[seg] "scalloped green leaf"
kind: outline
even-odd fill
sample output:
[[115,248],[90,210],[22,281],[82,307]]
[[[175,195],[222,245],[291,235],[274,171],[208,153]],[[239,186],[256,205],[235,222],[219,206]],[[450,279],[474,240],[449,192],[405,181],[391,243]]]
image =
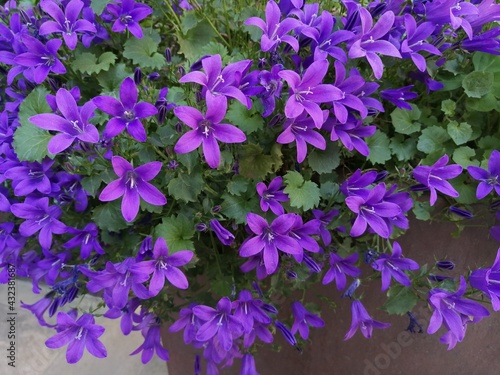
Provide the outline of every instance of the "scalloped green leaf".
[[285,186],[284,192],[287,193],[290,199],[290,206],[305,210],[306,211],[318,206],[320,201],[320,190],[317,184],[308,180],[304,180],[301,174],[295,171],[289,171],[284,177]]
[[132,60],[134,64],[142,68],[159,69],[163,67],[166,63],[164,55],[158,52],[159,43],[161,39],[157,31],[153,30],[152,32],[145,32],[142,39],[138,39],[133,37],[128,39],[125,43],[124,46],[123,56],[128,59]]

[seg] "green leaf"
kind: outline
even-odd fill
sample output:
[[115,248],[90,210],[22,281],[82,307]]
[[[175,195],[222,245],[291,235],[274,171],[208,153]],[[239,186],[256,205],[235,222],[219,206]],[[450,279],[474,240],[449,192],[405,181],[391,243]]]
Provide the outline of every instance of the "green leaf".
[[388,136],[384,133],[378,130],[372,136],[367,139],[367,144],[370,150],[370,155],[369,153],[368,160],[374,164],[378,163],[383,164],[391,158],[391,153],[389,148],[390,142]]
[[203,20],[204,21],[199,22],[193,27],[188,30],[188,31],[181,34],[177,34],[179,46],[180,46],[180,53],[184,55],[190,62],[193,62],[202,56],[202,48],[214,38],[216,34],[207,21]]
[[441,109],[443,113],[447,116],[452,116],[455,114],[456,104],[453,100],[449,99],[445,99],[441,104]]
[[197,25],[199,21],[195,11],[187,11],[183,13],[184,14],[180,17],[181,19],[181,28],[183,33],[186,34],[186,33]]
[[463,168],[467,168],[469,166],[477,166],[480,164],[479,161],[475,160],[471,160],[476,154],[475,150],[467,146],[463,146],[458,148],[453,152],[453,154],[452,159],[458,164],[462,166]]
[[418,220],[426,221],[431,219],[431,213],[430,213],[432,209],[429,202],[422,202],[416,201],[415,200],[414,205],[412,210],[415,216]]
[[246,193],[239,196],[234,196],[227,193],[222,194],[223,202],[221,211],[226,217],[234,219],[237,224],[241,224],[246,223],[246,217],[247,213],[251,212],[255,212],[259,209],[257,195],[256,193],[250,192],[251,193]]
[[235,175],[232,179],[227,185],[227,189],[229,193],[235,196],[241,196],[241,194],[246,192],[248,190],[249,184],[249,180],[239,175]]
[[390,314],[394,314],[401,315],[405,314],[410,311],[414,308],[418,301],[418,296],[413,292],[411,288],[406,287],[400,284],[395,284],[388,290],[387,294],[388,298],[384,305],[380,308]]
[[108,0],[93,0],[90,2],[90,6],[96,15],[100,16],[108,4],[112,2]]
[[19,120],[21,125],[15,130],[13,145],[18,158],[22,161],[36,161],[41,162],[44,157],[48,156],[52,158],[55,157],[48,153],[47,146],[52,136],[49,132],[37,127],[28,120],[33,115],[44,113],[52,113],[51,109],[47,103],[46,96],[50,92],[42,86],[39,86],[29,94],[22,102],[19,109]]
[[480,98],[491,92],[493,86],[494,80],[494,76],[492,72],[487,72],[475,71],[470,73],[464,78],[462,82],[462,86],[464,89],[467,96],[474,98]]
[[488,54],[489,53],[475,52],[472,60],[475,68],[477,71],[490,72],[497,73],[495,72],[500,72],[500,56],[496,55]]
[[226,115],[226,119],[228,120],[230,124],[234,125],[243,131],[247,135],[262,129],[264,124],[264,121],[261,114],[257,113],[255,109],[249,110],[243,105],[239,101],[234,101],[230,105]]
[[405,140],[401,135],[397,135],[391,139],[390,148],[393,155],[395,155],[398,161],[407,161],[412,159],[417,151],[416,146],[416,142],[417,142],[415,138],[409,138]]
[[145,31],[143,38],[139,39],[132,37],[127,40],[124,45],[123,56],[133,61],[134,63],[142,68],[159,69],[163,67],[166,63],[164,55],[158,52],[158,47],[161,39],[157,31],[154,30],[149,33]]
[[181,87],[173,86],[171,88],[170,86],[167,95],[167,101],[170,103],[174,103],[177,105],[187,105],[185,92],[184,91]]
[[465,143],[470,140],[473,132],[471,125],[465,122],[459,124],[455,121],[448,122],[447,129],[448,133],[452,139],[456,143],[454,144],[460,145]]
[[191,174],[194,169],[199,163],[200,161],[199,156],[197,151],[193,151],[185,154],[179,154],[177,155],[177,159],[182,165],[186,167],[188,174]]
[[267,174],[273,172],[273,168],[276,162],[272,155],[265,155],[262,149],[259,145],[251,144],[242,145],[242,153],[239,160],[239,171],[242,176],[253,179],[264,179]]
[[408,135],[416,132],[420,130],[421,126],[420,122],[415,122],[421,117],[421,112],[418,107],[414,104],[412,104],[412,110],[410,111],[398,108],[395,109],[391,114],[392,123],[397,133]]
[[95,197],[96,193],[100,186],[102,181],[101,175],[99,174],[96,174],[86,177],[81,180],[81,184],[84,190],[93,197]]
[[445,129],[437,126],[432,126],[423,130],[419,138],[417,145],[417,149],[428,154],[435,152],[444,148],[444,143],[451,138],[450,137]]
[[467,174],[463,173],[463,174],[449,181],[454,188],[456,189],[460,197],[454,198],[457,203],[466,204],[470,204],[477,203],[476,192],[476,184],[472,182],[468,179]]
[[81,52],[75,54],[75,59],[72,63],[72,66],[74,69],[83,73],[91,74],[98,73],[101,71],[105,71],[109,70],[110,66],[113,65],[116,60],[116,56],[111,52],[105,52],[97,58],[93,53],[89,52]]
[[325,150],[314,149],[308,156],[307,159],[310,167],[315,171],[321,174],[326,173],[330,173],[339,166],[340,162],[339,152],[338,145],[333,142],[328,142]]
[[192,240],[195,232],[194,223],[185,216],[181,214],[180,215],[163,218],[162,223],[155,227],[155,237],[159,238],[160,237],[164,238],[169,249],[169,254],[175,253],[181,250],[194,250],[195,248]]
[[202,55],[216,55],[216,54],[220,55],[222,60],[228,55],[228,51],[226,47],[223,45],[217,42],[211,41],[203,47],[201,51]]
[[128,71],[126,65],[122,63],[119,63],[110,68],[108,71],[103,71],[98,74],[97,79],[100,85],[103,89],[104,93],[112,94],[113,92],[118,90],[122,83],[124,79],[132,74],[132,72]]
[[320,199],[320,190],[317,184],[311,181],[305,181],[301,174],[295,171],[289,171],[284,177],[285,186],[284,192],[288,194],[290,198],[290,204],[292,207],[301,208],[305,211],[309,210],[318,206]]
[[92,219],[101,230],[106,230],[112,232],[117,232],[128,227],[127,223],[123,218],[120,206],[121,204],[121,199],[105,203],[98,206],[93,210],[92,215]]
[[[251,17],[258,17],[263,18],[263,14],[259,11],[257,7],[253,6],[248,6],[250,7],[245,7],[242,11],[239,18],[243,21]],[[250,39],[256,42],[260,42],[262,35],[262,30],[256,26],[250,25],[243,25],[243,30],[249,33]]]
[[470,111],[489,112],[495,110],[500,111],[499,103],[496,96],[492,93],[489,93],[484,96],[480,98],[468,98],[466,101],[466,108]]
[[327,200],[334,199],[334,202],[336,202],[340,203],[344,201],[344,197],[340,192],[339,188],[341,188],[339,184],[332,181],[326,181],[321,183],[320,190],[320,194],[321,198]]
[[185,202],[198,202],[198,197],[202,190],[203,186],[203,178],[200,172],[196,172],[191,174],[179,174],[179,176],[171,180],[168,185],[168,190],[169,194],[173,196],[177,200],[181,200]]

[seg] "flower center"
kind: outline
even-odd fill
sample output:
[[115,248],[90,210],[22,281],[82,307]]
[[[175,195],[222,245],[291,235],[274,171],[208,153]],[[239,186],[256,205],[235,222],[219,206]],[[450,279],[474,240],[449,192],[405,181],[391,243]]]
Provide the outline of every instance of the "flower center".
[[125,112],[124,110],[124,117],[127,121],[131,121],[132,120],[135,118],[135,114],[134,111],[130,110],[126,110]]
[[65,19],[64,23],[65,25],[66,31],[66,35],[71,35],[73,32],[73,26],[70,21],[66,18]]
[[126,25],[132,20],[132,16],[128,15],[121,15],[120,17],[120,21],[124,24]]
[[37,171],[29,170],[28,175],[31,179],[35,179],[42,178],[44,176],[44,172],[42,171]]
[[310,87],[308,87],[307,90],[305,90],[299,91],[295,93],[296,100],[300,102],[304,101],[305,99],[303,95],[313,94],[313,93],[310,89]]
[[46,61],[45,62],[44,65],[51,66],[53,66],[55,62],[55,57],[52,55],[48,55],[50,56],[42,56],[41,59]]
[[212,122],[209,120],[205,119],[200,122],[199,127],[201,129],[202,133],[205,137],[208,137],[213,130],[212,126]]
[[75,335],[75,339],[80,340],[82,337],[83,329],[85,328],[81,327],[80,328],[76,336]]
[[273,242],[275,238],[275,235],[270,228],[268,228],[264,231],[263,235],[263,239],[267,241],[269,243]]
[[136,188],[137,184],[137,176],[135,172],[131,170],[132,171],[127,171],[126,175],[126,179],[125,184],[129,187],[127,188],[132,189]]

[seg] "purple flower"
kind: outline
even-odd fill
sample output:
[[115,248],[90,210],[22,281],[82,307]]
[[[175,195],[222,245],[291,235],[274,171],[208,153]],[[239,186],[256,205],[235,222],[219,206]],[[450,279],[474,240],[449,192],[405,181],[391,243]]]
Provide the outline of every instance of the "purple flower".
[[69,249],[76,247],[80,247],[80,255],[82,259],[87,259],[90,255],[91,251],[94,250],[99,254],[104,254],[104,250],[99,243],[98,238],[98,229],[95,223],[89,223],[81,230],[74,228],[68,228],[67,232],[75,236],[70,240],[66,242],[63,246],[64,248]]
[[196,342],[196,334],[198,330],[201,325],[200,319],[194,314],[193,309],[197,304],[190,303],[189,307],[181,309],[179,313],[179,319],[172,324],[169,328],[169,332],[177,332],[184,328],[184,340],[185,344],[191,344],[192,342]]
[[216,309],[201,305],[193,307],[193,314],[204,322],[199,329],[196,335],[196,339],[199,341],[206,342],[213,338],[216,335],[224,351],[229,351],[233,345],[233,339],[240,337],[243,333],[243,327],[241,323],[236,317],[231,314],[232,305],[230,300],[228,297],[224,297],[219,300]]
[[348,118],[345,123],[341,123],[337,117],[329,117],[323,125],[322,129],[332,132],[329,140],[334,141],[340,140],[345,147],[350,151],[355,149],[364,156],[368,156],[370,153],[369,147],[363,138],[372,136],[376,130],[376,126],[364,126],[362,120],[355,119],[353,115],[348,115]]
[[346,196],[357,195],[367,195],[369,190],[365,188],[374,183],[377,177],[377,171],[369,171],[364,173],[358,168],[346,181],[344,181],[340,187],[341,192]]
[[320,210],[314,209],[312,211],[314,218],[320,222],[319,233],[324,245],[326,246],[330,245],[332,239],[331,234],[327,227],[335,216],[338,216],[339,211],[334,209],[329,211],[328,213],[324,213],[324,212]]
[[334,101],[342,98],[342,91],[336,87],[330,84],[323,84],[321,83],[328,70],[328,60],[319,60],[311,64],[303,73],[302,79],[296,72],[289,70],[283,70],[277,74],[287,82],[290,88],[290,95],[285,107],[285,115],[289,118],[296,118],[305,111],[313,118],[315,126],[319,129],[324,122],[325,118],[319,104]]
[[52,242],[52,234],[62,234],[67,232],[67,226],[57,219],[62,215],[62,210],[57,206],[49,206],[49,198],[45,197],[38,199],[33,199],[27,198],[24,203],[16,203],[11,206],[11,212],[17,217],[27,219],[19,226],[19,233],[25,237],[30,237],[40,230],[38,238],[39,242],[43,249],[50,249]]
[[[309,116],[307,112],[303,112],[297,118],[289,118],[283,125],[284,131],[277,137],[277,142],[281,144],[287,144],[295,141],[297,150],[297,162],[302,163],[306,157],[307,151],[307,143],[308,143],[321,150],[326,150],[326,142],[323,136],[314,129],[316,129],[314,119]],[[324,110],[322,115],[324,121],[327,117],[328,111]]]
[[126,306],[121,309],[114,307],[109,309],[103,316],[112,319],[116,319],[121,317],[120,326],[121,330],[124,335],[129,335],[133,328],[134,328],[133,323],[135,322],[137,314],[136,313],[137,308],[141,305],[140,299],[134,297],[127,302]]
[[450,206],[449,209],[449,211],[460,217],[468,219],[470,219],[474,217],[473,213],[470,212],[459,208],[455,206]]
[[122,214],[126,221],[130,222],[137,216],[140,204],[140,197],[144,199],[147,203],[158,206],[166,205],[167,201],[164,195],[154,186],[147,182],[153,179],[160,171],[162,166],[161,162],[151,162],[135,168],[127,161],[123,158],[119,156],[113,156],[112,163],[114,171],[120,178],[111,182],[109,185],[104,188],[99,197],[100,201],[113,201],[123,196],[121,208]]
[[410,100],[417,98],[418,94],[408,90],[413,89],[414,85],[410,85],[397,89],[392,89],[382,90],[380,93],[381,98],[389,101],[399,108],[404,109],[411,111],[413,107],[405,101]]
[[264,303],[258,299],[253,299],[250,291],[244,290],[239,293],[238,300],[232,302],[232,308],[235,310],[233,315],[242,323],[245,333],[250,333],[254,327],[254,321],[264,325],[269,325],[272,321],[263,308]]
[[395,46],[387,40],[378,40],[385,36],[391,29],[394,23],[395,16],[392,11],[385,12],[379,19],[375,26],[373,26],[373,20],[371,15],[367,9],[360,7],[359,14],[361,21],[361,29],[360,38],[350,46],[348,54],[349,58],[356,58],[365,57],[373,70],[375,78],[380,79],[383,74],[383,62],[377,54],[401,58],[401,55]]
[[338,254],[331,252],[329,260],[330,268],[325,274],[322,283],[325,285],[330,283],[335,279],[336,286],[339,291],[344,289],[346,285],[346,275],[357,278],[361,274],[361,270],[354,265],[358,260],[358,255],[357,253],[350,255],[345,258],[341,258]]
[[[289,236],[295,239],[300,246],[304,249],[308,251],[316,253],[320,251],[320,248],[316,240],[311,236],[319,233],[321,224],[319,220],[314,219],[304,224],[301,215],[296,214],[294,223],[290,229]],[[293,255],[298,262],[302,261],[301,254],[297,255]]]
[[80,0],[72,0],[66,5],[64,14],[58,5],[53,0],[45,0],[40,2],[40,7],[56,21],[46,21],[40,26],[39,33],[41,35],[46,35],[54,33],[61,33],[66,44],[70,50],[75,50],[78,41],[76,32],[85,32],[96,33],[97,31],[94,25],[88,21],[83,19],[77,20],[84,5],[84,3]]
[[427,331],[430,334],[436,333],[443,323],[456,337],[459,342],[463,340],[465,334],[463,318],[471,322],[478,322],[484,317],[490,315],[487,309],[477,302],[467,299],[462,297],[466,289],[466,282],[462,275],[460,278],[460,284],[456,292],[452,293],[442,289],[434,289],[430,290],[428,300],[434,311],[431,317]]
[[234,241],[235,238],[233,234],[223,227],[218,220],[214,219],[210,220],[209,224],[212,230],[213,230],[220,242],[227,246],[231,245]]
[[126,128],[128,132],[134,139],[140,142],[145,142],[147,138],[146,132],[140,119],[155,115],[158,111],[155,106],[150,103],[144,102],[137,103],[138,97],[138,90],[132,78],[128,77],[122,83],[120,87],[120,101],[110,96],[99,96],[94,98],[93,101],[98,108],[104,112],[113,116],[107,124],[103,135],[107,138],[111,138],[119,134]]
[[246,140],[245,134],[239,129],[232,125],[220,123],[226,114],[227,108],[227,102],[211,95],[207,95],[206,99],[207,105],[207,111],[204,117],[197,109],[186,106],[178,106],[174,110],[175,115],[192,129],[183,135],[177,142],[174,148],[175,152],[181,154],[188,153],[202,145],[203,149],[203,153],[208,164],[212,168],[217,168],[220,163],[220,151],[217,140],[226,143],[240,143]]
[[26,304],[21,301],[20,306],[30,311],[37,318],[38,322],[41,326],[49,327],[53,328],[55,325],[48,324],[45,320],[43,316],[49,308],[55,299],[53,298],[57,291],[52,291],[47,293],[44,297],[33,304]]
[[361,236],[366,230],[368,225],[379,235],[384,238],[389,238],[393,229],[383,218],[391,218],[399,215],[402,211],[398,204],[389,202],[383,200],[386,193],[386,189],[385,184],[381,183],[370,190],[367,196],[354,195],[347,197],[345,201],[350,210],[357,214],[357,216],[350,233],[351,236],[356,237]]
[[296,339],[293,333],[282,323],[278,320],[275,320],[275,327],[280,330],[280,331],[288,342],[293,346],[295,346],[298,344],[297,343]]
[[283,83],[281,79],[278,74],[283,68],[282,64],[277,64],[272,67],[270,72],[268,71],[261,71],[259,74],[259,83],[264,87],[265,91],[257,96],[261,99],[264,108],[264,112],[261,116],[265,117],[269,116],[275,109],[276,99],[280,99]]
[[259,375],[259,372],[257,372],[255,362],[254,356],[252,354],[246,353],[243,357],[241,366],[240,375]]
[[120,33],[128,29],[132,35],[133,35],[137,38],[142,38],[143,36],[142,28],[140,27],[139,22],[148,16],[153,12],[152,8],[147,5],[141,3],[137,3],[133,0],[121,0],[120,4],[108,4],[106,10],[112,15],[116,18],[116,19],[112,26],[112,31]]
[[77,363],[81,359],[86,348],[90,354],[98,358],[105,358],[107,355],[106,347],[98,339],[105,331],[105,327],[95,324],[94,316],[90,314],[83,314],[77,321],[68,314],[64,312],[59,312],[57,316],[57,327],[58,333],[52,337],[45,341],[45,345],[52,349],[57,349],[69,343],[66,354],[67,362],[71,364]]
[[353,336],[360,327],[361,332],[365,338],[371,338],[373,330],[373,328],[382,329],[388,328],[391,325],[388,323],[384,323],[377,321],[370,317],[368,313],[362,303],[358,300],[354,300],[351,305],[352,317],[352,321],[351,326],[349,330],[345,335],[344,340],[347,340],[353,337]]
[[89,119],[94,115],[95,106],[92,101],[85,103],[83,107],[79,108],[74,98],[68,90],[62,88],[57,91],[56,96],[56,100],[57,106],[62,116],[54,114],[46,113],[36,115],[29,118],[29,120],[39,127],[46,130],[61,132],[53,137],[48,144],[48,151],[53,154],[59,153],[65,150],[72,145],[75,140],[84,142],[95,143],[99,142],[99,134],[95,126],[89,123]]
[[240,256],[245,257],[250,257],[262,252],[263,254],[263,259],[267,274],[273,274],[278,267],[279,255],[278,250],[294,255],[300,255],[303,251],[300,245],[293,239],[289,235],[289,231],[295,222],[295,214],[284,214],[275,219],[270,226],[265,219],[260,216],[253,213],[247,213],[247,222],[250,229],[256,236],[248,239],[240,246]]
[[500,194],[500,152],[497,150],[493,150],[493,151],[488,162],[488,171],[478,167],[474,166],[470,166],[466,169],[472,177],[480,182],[477,188],[476,195],[477,199],[482,199],[485,197],[494,189],[499,196]]
[[37,191],[48,196],[52,192],[54,187],[49,179],[53,176],[52,166],[55,162],[48,157],[43,159],[41,164],[37,162],[30,163],[26,162],[16,167],[9,168],[4,174],[5,177],[12,180],[12,186],[14,190],[14,194],[17,196],[26,196],[36,190]]
[[298,330],[301,337],[306,341],[309,337],[309,325],[313,327],[320,328],[324,327],[324,323],[323,319],[312,313],[307,310],[300,302],[297,301],[292,304],[292,310],[294,317],[294,322],[291,331],[294,335]]
[[263,182],[257,183],[256,188],[258,195],[261,197],[260,202],[261,211],[266,212],[270,209],[274,214],[279,215],[284,214],[284,210],[279,202],[284,202],[289,201],[288,195],[283,192],[284,187],[282,185],[282,177],[278,176],[273,179],[267,187]]
[[500,249],[499,249],[495,260],[493,264],[490,268],[486,268],[478,269],[473,271],[469,278],[470,285],[474,288],[481,290],[488,297],[491,299],[493,309],[496,311],[500,311]]
[[414,261],[410,259],[406,259],[402,258],[402,249],[398,242],[393,242],[393,246],[392,255],[388,255],[384,253],[380,254],[378,259],[371,263],[372,268],[382,273],[382,291],[388,290],[390,283],[392,277],[401,284],[408,287],[412,284],[409,278],[403,271],[408,270],[415,270],[419,268],[419,265]]
[[299,48],[298,41],[293,37],[289,35],[284,35],[293,29],[301,25],[301,22],[293,18],[286,18],[280,22],[281,14],[279,7],[274,1],[271,0],[266,3],[266,22],[257,17],[251,17],[245,21],[245,25],[252,25],[260,28],[263,32],[261,40],[261,50],[264,52],[275,51],[280,42],[284,42],[288,44],[297,52]]
[[194,82],[203,86],[202,94],[207,98],[211,96],[218,96],[227,102],[227,96],[236,99],[249,108],[249,104],[246,97],[241,90],[237,87],[243,75],[251,66],[253,60],[244,60],[229,64],[223,70],[221,56],[217,54],[212,56],[205,57],[201,61],[205,74],[198,71],[192,71],[182,77],[179,81],[180,83]]
[[23,37],[23,42],[29,52],[22,53],[14,58],[14,63],[26,67],[30,67],[33,72],[33,79],[36,84],[42,83],[46,78],[50,71],[59,74],[66,74],[66,69],[57,56],[57,52],[61,46],[62,41],[58,39],[49,40],[45,46],[38,40],[30,36]]
[[[437,261],[436,264],[435,264],[438,269],[442,271],[447,270],[453,270],[455,267],[455,263],[451,261],[447,260],[440,260],[442,261]],[[472,283],[471,284],[472,286]]]
[[161,360],[168,361],[169,359],[169,355],[168,350],[164,348],[161,342],[161,321],[154,313],[147,313],[140,325],[141,329],[141,333],[144,338],[144,343],[140,345],[137,349],[133,351],[130,355],[135,355],[142,351],[141,358],[141,362],[146,365],[152,358],[155,352]]
[[134,271],[141,273],[153,274],[152,278],[149,285],[149,290],[151,298],[157,295],[164,288],[165,278],[174,286],[180,289],[188,289],[188,281],[185,275],[178,267],[184,266],[186,264],[191,260],[194,254],[193,251],[187,250],[182,250],[170,255],[166,241],[161,237],[159,237],[156,242],[153,249],[153,260],[143,261],[138,263],[133,267]]
[[437,199],[437,195],[436,190],[444,194],[455,198],[459,196],[459,193],[445,180],[457,177],[462,171],[462,166],[455,164],[446,166],[449,160],[448,155],[443,155],[433,166],[419,166],[414,169],[413,176],[418,182],[429,188],[431,196],[430,197],[430,205],[433,206]]

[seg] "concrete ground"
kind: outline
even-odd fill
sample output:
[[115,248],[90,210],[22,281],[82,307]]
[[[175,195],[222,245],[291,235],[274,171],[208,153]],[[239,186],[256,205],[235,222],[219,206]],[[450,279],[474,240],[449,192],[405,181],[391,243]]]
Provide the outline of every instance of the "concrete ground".
[[[44,291],[39,295],[34,295],[31,290],[31,282],[24,280],[16,280],[16,340],[16,357],[15,368],[8,365],[7,355],[9,346],[8,331],[8,311],[7,285],[0,285],[0,375],[58,375],[67,374],[90,375],[108,375],[112,374],[135,375],[168,375],[166,363],[156,356],[146,365],[142,364],[140,354],[133,356],[128,355],[143,343],[143,338],[140,332],[133,332],[125,337],[120,330],[120,319],[113,320],[101,317],[96,318],[96,323],[106,328],[104,335],[100,338],[107,349],[108,354],[107,358],[101,359],[96,358],[86,352],[81,360],[76,364],[71,365],[66,362],[66,346],[59,349],[49,349],[44,344],[47,339],[55,334],[55,330],[40,326],[31,312],[20,307],[20,301],[31,304],[43,297]],[[97,304],[98,299],[87,296],[81,304]]]

